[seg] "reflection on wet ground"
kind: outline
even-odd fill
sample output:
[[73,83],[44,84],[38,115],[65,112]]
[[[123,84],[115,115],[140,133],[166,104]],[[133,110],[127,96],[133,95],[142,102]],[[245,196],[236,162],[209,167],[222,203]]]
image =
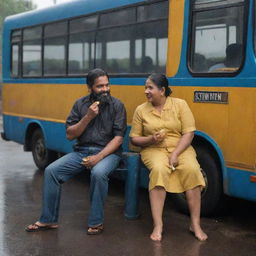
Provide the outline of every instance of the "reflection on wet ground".
[[118,181],[111,181],[105,214],[105,229],[102,235],[96,236],[86,236],[86,226],[88,211],[88,195],[89,187],[88,174],[82,174],[63,185],[60,214],[59,229],[37,233],[26,233],[23,227],[37,220],[40,213],[41,195],[41,189],[43,178],[43,172],[36,169],[30,153],[23,152],[22,146],[12,142],[0,141],[0,255],[7,256],[34,255],[76,256],[85,255],[99,256],[132,255],[163,256],[167,255],[176,256],[252,256],[256,255],[256,204],[235,199],[230,200],[229,213],[223,217],[215,218],[202,218],[202,224],[209,237],[209,242],[199,242],[188,232],[189,218],[175,211],[168,197],[164,213],[165,228],[162,242],[152,242],[149,238],[152,226],[147,190],[140,189],[140,208],[141,216],[138,220],[130,221],[125,219],[123,215],[124,193],[124,184]]

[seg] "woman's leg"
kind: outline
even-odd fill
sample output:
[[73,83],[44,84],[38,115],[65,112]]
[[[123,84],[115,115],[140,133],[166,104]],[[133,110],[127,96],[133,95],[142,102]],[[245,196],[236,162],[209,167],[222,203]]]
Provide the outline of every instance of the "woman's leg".
[[190,213],[191,224],[190,225],[190,231],[192,231],[197,239],[201,241],[205,241],[208,237],[207,235],[202,229],[200,225],[200,219],[201,199],[201,190],[199,186],[196,187],[190,190],[186,191],[186,196]]
[[164,188],[159,186],[156,187],[149,191],[149,195],[151,207],[151,209],[154,225],[153,231],[150,237],[153,241],[161,241],[162,237],[163,224],[162,217],[163,209],[166,196],[166,192]]

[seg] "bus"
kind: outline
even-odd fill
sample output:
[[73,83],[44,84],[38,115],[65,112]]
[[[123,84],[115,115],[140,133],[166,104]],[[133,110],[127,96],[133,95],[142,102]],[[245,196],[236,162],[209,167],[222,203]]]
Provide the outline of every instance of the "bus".
[[[34,160],[38,168],[43,169],[60,154],[72,151],[72,143],[67,140],[65,134],[65,120],[75,100],[88,93],[85,84],[85,75],[91,68],[100,67],[110,73],[111,93],[125,103],[128,116],[128,125],[130,125],[135,108],[145,101],[144,92],[145,78],[152,72],[166,73],[175,97],[186,99],[195,117],[197,128],[193,143],[207,186],[202,192],[202,215],[210,215],[220,209],[224,195],[256,201],[256,67],[255,0],[114,0],[110,1],[100,0],[76,0],[43,9],[32,11],[8,17],[4,22],[3,45],[3,126],[2,137],[24,145],[24,151],[32,151]],[[178,194],[173,197],[180,210],[186,211],[184,194]],[[141,176],[141,185],[147,187],[146,176]]]

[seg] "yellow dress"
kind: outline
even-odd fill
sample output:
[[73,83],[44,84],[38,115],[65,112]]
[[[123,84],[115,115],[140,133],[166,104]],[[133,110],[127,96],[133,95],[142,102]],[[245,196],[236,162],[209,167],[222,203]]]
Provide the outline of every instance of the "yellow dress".
[[180,193],[199,186],[203,187],[206,185],[196,158],[196,154],[192,146],[190,146],[182,153],[178,156],[178,165],[174,171],[171,170],[169,163],[169,155],[175,148],[182,135],[196,130],[195,123],[193,115],[186,102],[181,99],[170,97],[168,97],[161,113],[157,112],[150,102],[147,102],[137,107],[133,117],[132,128],[130,133],[130,137],[145,136],[149,136],[162,129],[166,129],[167,135],[163,142],[157,144],[142,148],[141,153],[141,158],[145,165],[150,171],[150,175],[149,190],[150,190],[157,186],[164,187],[167,192]]

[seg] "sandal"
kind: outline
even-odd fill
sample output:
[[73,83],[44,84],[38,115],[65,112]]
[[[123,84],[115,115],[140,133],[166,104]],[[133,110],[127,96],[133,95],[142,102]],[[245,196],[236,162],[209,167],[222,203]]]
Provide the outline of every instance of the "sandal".
[[51,225],[53,224],[41,226],[36,223],[32,224],[31,224],[25,228],[25,231],[30,232],[35,232],[48,230],[53,229],[57,229],[58,227],[58,225]]
[[103,229],[103,224],[98,225],[100,226],[92,227],[88,227],[87,234],[90,235],[96,235],[102,233],[104,228]]

